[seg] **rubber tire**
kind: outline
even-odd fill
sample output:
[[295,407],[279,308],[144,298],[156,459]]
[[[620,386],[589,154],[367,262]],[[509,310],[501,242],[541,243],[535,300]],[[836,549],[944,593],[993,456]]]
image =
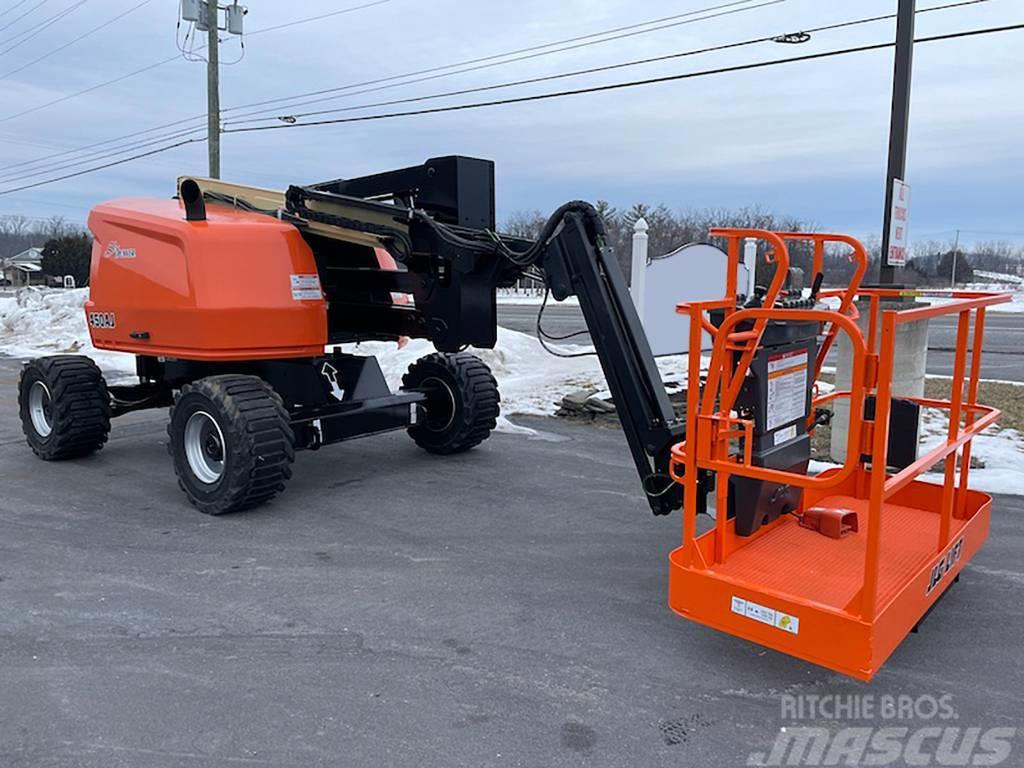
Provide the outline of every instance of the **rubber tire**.
[[[182,387],[170,412],[168,451],[172,456],[179,485],[192,505],[205,514],[216,515],[249,509],[268,501],[285,488],[295,456],[294,437],[288,413],[279,395],[260,377],[242,375],[220,375],[204,378]],[[217,422],[224,439],[224,467],[220,478],[213,484],[201,483],[192,471],[184,452],[184,430],[189,417],[199,410],[206,411]]]
[[[89,357],[73,355],[57,355],[33,359],[25,365],[20,375],[18,402],[23,431],[32,450],[41,459],[51,461],[76,458],[90,454],[102,448],[108,439],[111,414],[110,396],[100,370]],[[45,439],[34,429],[29,409],[29,391],[36,381],[42,382],[50,392],[51,412],[51,432]]]
[[466,451],[485,441],[496,426],[499,409],[500,397],[496,381],[487,365],[476,356],[468,353],[434,353],[423,357],[412,364],[402,379],[402,388],[430,391],[432,379],[442,382],[446,390],[446,403],[454,404],[454,413],[446,413],[443,426],[429,417],[430,404],[428,399],[427,417],[420,423],[409,428],[408,433],[421,448],[433,454],[448,455]]

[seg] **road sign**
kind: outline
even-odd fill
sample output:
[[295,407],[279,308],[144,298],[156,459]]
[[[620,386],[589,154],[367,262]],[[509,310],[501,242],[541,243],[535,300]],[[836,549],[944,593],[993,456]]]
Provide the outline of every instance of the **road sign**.
[[909,209],[910,199],[910,186],[898,179],[893,179],[893,185],[892,202],[889,237],[889,245],[886,262],[888,266],[905,266],[908,243]]

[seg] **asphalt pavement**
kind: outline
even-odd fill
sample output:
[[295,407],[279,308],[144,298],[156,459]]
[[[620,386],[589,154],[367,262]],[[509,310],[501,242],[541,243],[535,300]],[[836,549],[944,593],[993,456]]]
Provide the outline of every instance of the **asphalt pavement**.
[[[680,619],[666,605],[667,554],[680,541],[680,517],[654,518],[646,511],[620,432],[548,419],[516,419],[541,431],[535,438],[500,433],[466,455],[444,459],[426,455],[401,432],[299,455],[288,491],[264,508],[221,518],[205,517],[188,506],[176,485],[165,446],[165,411],[132,414],[116,421],[110,443],[94,457],[62,463],[41,463],[24,444],[17,419],[14,360],[0,363],[0,766],[90,768],[266,765],[275,766],[743,766],[752,753],[766,753],[781,730],[780,695],[854,694],[951,697],[960,726],[1018,726],[1024,706],[1024,667],[1018,661],[1024,618],[1021,600],[1024,503],[1017,497],[997,498],[989,542],[929,617],[869,686]],[[1013,765],[1024,749],[1014,741]]]
[[[982,374],[983,378],[1024,381],[1024,314],[989,312],[986,319],[986,335],[982,358]],[[956,342],[956,317],[939,317],[929,323],[929,350],[926,369],[930,374],[951,375]],[[543,321],[544,329],[553,335],[564,335],[586,329],[579,306],[550,302],[545,311]],[[499,325],[510,329],[530,333],[535,333],[538,306],[498,304]],[[572,343],[587,343],[588,336],[572,338]]]

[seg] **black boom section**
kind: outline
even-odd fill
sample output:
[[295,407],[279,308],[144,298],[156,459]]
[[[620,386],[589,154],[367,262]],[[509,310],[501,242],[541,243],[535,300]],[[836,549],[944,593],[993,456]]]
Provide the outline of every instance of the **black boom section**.
[[540,261],[548,285],[556,299],[561,300],[571,295],[577,296],[592,340],[615,403],[619,418],[651,507],[655,514],[666,514],[682,506],[682,487],[668,476],[671,446],[684,438],[684,425],[676,419],[634,305],[617,261],[601,245],[601,235],[589,226],[582,213],[571,211],[565,214],[558,232],[544,247]]
[[406,208],[415,207],[428,213],[437,221],[447,224],[475,229],[495,230],[494,193],[494,161],[462,156],[446,156],[429,159],[421,165],[349,179],[339,179],[312,185],[318,191],[366,199],[389,199]]

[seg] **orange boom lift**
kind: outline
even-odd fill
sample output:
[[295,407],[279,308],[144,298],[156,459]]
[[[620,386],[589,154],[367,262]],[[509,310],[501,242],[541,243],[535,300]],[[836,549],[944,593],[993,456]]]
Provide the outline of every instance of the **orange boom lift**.
[[[912,297],[919,292],[860,287],[868,257],[861,243],[847,236],[719,228],[711,234],[728,239],[728,299],[679,304],[678,311],[690,318],[686,439],[673,448],[672,476],[684,487],[683,542],[670,556],[669,604],[679,615],[865,681],[869,679],[944,593],[988,536],[992,498],[968,487],[971,439],[996,421],[1000,411],[977,402],[986,307],[1009,300],[1006,294],[952,292],[944,305],[878,312],[883,299]],[[802,424],[782,425],[775,433],[813,431],[825,405],[846,398],[850,415],[845,465],[811,475],[804,464],[795,471],[771,468],[756,460],[759,427],[783,406],[771,400],[802,392],[805,383],[813,412],[798,414]],[[897,398],[891,393],[897,326],[943,315],[959,317],[951,399]],[[826,245],[848,246],[857,268],[848,288],[820,294],[838,300],[838,308],[785,308],[783,287],[789,264],[787,243],[800,240],[813,242],[815,275],[820,275]],[[743,239],[766,241],[777,269],[760,307],[737,307],[735,278]],[[846,334],[853,352],[851,389],[817,394],[817,381],[827,354],[838,333]],[[817,355],[766,352],[766,339],[773,333],[809,321],[817,325]],[[945,410],[950,418],[946,441],[918,458],[916,420],[919,407]],[[767,403],[744,408],[744,394],[754,374],[752,364],[767,354]],[[911,414],[913,447],[892,459],[898,435],[891,421],[896,410]],[[713,477],[716,505],[714,527],[698,536],[699,495],[707,492]],[[751,483],[772,491],[753,506],[754,524],[742,519],[737,499]],[[711,333],[714,341],[705,386],[701,387],[701,330]],[[866,339],[857,323],[856,299],[868,300],[870,312]],[[919,479],[923,472],[942,462],[945,482],[938,484]]]
[[[859,678],[867,680],[945,591],[987,536],[991,498],[967,487],[971,439],[997,419],[998,411],[976,403],[986,308],[1009,296],[958,293],[944,306],[878,313],[882,300],[904,292],[861,288],[868,261],[862,244],[846,236],[725,229],[711,232],[729,244],[726,298],[679,305],[690,320],[687,408],[684,420],[673,408],[597,208],[580,200],[559,206],[533,240],[496,232],[493,162],[448,155],[406,168],[275,191],[212,179],[180,178],[175,200],[125,199],[99,204],[88,218],[94,241],[86,318],[95,347],[135,355],[137,379],[108,383],[96,363],[83,355],[53,355],[26,362],[19,383],[19,410],[27,443],[45,461],[78,458],[102,449],[116,416],[144,409],[169,408],[168,446],[178,483],[191,505],[210,516],[238,512],[266,503],[285,490],[297,452],[400,429],[428,453],[447,456],[470,450],[488,438],[499,418],[499,386],[485,362],[468,350],[497,344],[497,289],[527,277],[541,282],[557,302],[575,296],[601,364],[647,506],[658,516],[683,508],[683,543],[670,557],[669,602],[675,611],[688,618]],[[950,401],[892,397],[896,327],[942,314],[959,315],[953,389]],[[851,416],[845,466],[812,475],[810,433],[830,417],[826,405],[847,399]],[[386,380],[378,360],[353,343],[424,338],[435,349],[410,365],[399,386]],[[770,285],[740,297],[736,277],[742,239],[765,241],[775,268]],[[853,345],[852,383],[848,391],[817,392],[823,362],[840,332]],[[845,290],[820,292],[825,248],[849,248],[856,272]],[[814,285],[808,297],[792,288],[787,242],[812,242]],[[945,444],[917,458],[921,407],[950,412]],[[701,330],[715,338],[705,384],[701,381]],[[866,339],[855,321],[858,297],[872,308]],[[944,460],[945,484],[925,482],[920,473]],[[714,509],[714,525],[698,536],[698,516]],[[818,302],[819,295],[839,302],[834,311]]]

